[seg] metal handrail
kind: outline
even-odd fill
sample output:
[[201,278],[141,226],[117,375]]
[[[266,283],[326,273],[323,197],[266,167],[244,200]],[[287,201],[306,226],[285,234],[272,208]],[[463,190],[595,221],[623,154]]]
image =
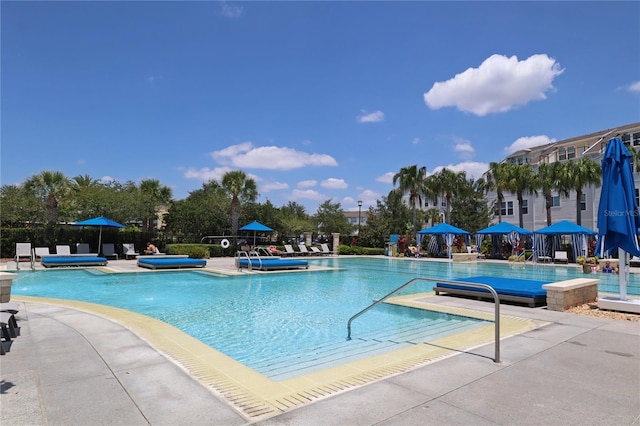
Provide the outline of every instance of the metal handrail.
[[430,278],[416,277],[376,301],[366,308],[354,315],[348,320],[347,327],[348,334],[347,336],[347,340],[351,340],[351,325],[352,321],[366,312],[378,304],[382,302],[394,294],[411,285],[417,281],[423,281],[443,283],[446,284],[461,285],[478,288],[485,288],[493,295],[495,308],[494,309],[495,348],[494,363],[500,363],[500,300],[496,291],[490,286],[486,284],[475,283],[471,283],[460,281],[445,280]]

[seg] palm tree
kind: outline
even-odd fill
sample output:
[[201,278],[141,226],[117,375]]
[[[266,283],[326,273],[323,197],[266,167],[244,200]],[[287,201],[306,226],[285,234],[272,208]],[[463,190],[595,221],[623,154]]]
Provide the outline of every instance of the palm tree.
[[142,199],[145,204],[141,211],[143,223],[143,229],[147,231],[151,230],[153,224],[153,220],[157,218],[159,209],[163,206],[169,204],[172,198],[172,189],[161,184],[159,180],[153,179],[147,179],[140,181],[139,190],[142,196]]
[[397,191],[403,195],[405,194],[409,194],[409,203],[413,212],[413,233],[416,234],[416,201],[422,206],[422,199],[426,191],[425,182],[427,171],[425,166],[418,168],[417,164],[399,169],[401,170],[393,176],[393,185],[399,184],[398,185]]
[[435,194],[440,194],[446,200],[446,214],[445,212],[446,222],[451,223],[451,208],[454,195],[461,190],[466,182],[466,174],[464,171],[456,173],[446,168],[444,168],[439,172],[429,177],[429,186]]
[[496,191],[497,197],[497,208],[499,220],[499,224],[502,220],[502,204],[504,200],[504,194],[507,190],[507,171],[510,165],[510,164],[502,162],[501,163],[491,162],[487,171],[484,175],[484,187],[487,192],[492,191]]
[[568,162],[566,165],[567,169],[566,181],[569,187],[576,191],[577,198],[576,201],[576,223],[581,226],[581,201],[584,187],[588,185],[599,185],[601,181],[601,167],[598,163],[591,159],[582,157],[580,160]]
[[69,187],[69,180],[61,171],[52,171],[46,170],[27,179],[24,184],[25,188],[32,193],[45,202],[46,221],[48,225],[53,225],[57,223],[59,207],[59,198],[65,194]]
[[551,209],[553,205],[552,192],[557,190],[560,196],[569,197],[569,191],[563,178],[566,174],[566,163],[555,162],[553,163],[543,163],[538,166],[538,179],[539,187],[542,191],[545,200],[546,218],[546,225],[548,226],[552,225]]
[[537,195],[537,189],[539,186],[538,177],[529,164],[523,164],[519,165],[513,165],[507,168],[507,189],[512,193],[516,194],[518,202],[519,218],[519,226],[523,228],[523,195],[526,193],[530,195]]
[[221,185],[227,194],[232,198],[231,203],[231,219],[232,235],[237,236],[239,219],[240,217],[241,199],[248,201],[255,201],[258,196],[257,185],[254,179],[248,177],[247,174],[239,170],[231,171],[224,174],[221,181]]

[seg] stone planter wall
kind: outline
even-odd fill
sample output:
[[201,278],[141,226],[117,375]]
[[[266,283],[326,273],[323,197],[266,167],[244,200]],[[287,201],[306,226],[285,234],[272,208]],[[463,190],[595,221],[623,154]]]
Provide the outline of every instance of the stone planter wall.
[[10,301],[11,295],[11,288],[13,280],[18,278],[18,275],[14,273],[0,272],[0,303],[5,303]]

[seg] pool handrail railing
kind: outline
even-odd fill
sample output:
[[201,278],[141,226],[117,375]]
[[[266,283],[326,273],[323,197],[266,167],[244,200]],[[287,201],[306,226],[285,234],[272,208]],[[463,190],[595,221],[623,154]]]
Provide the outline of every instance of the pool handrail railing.
[[487,289],[492,295],[494,299],[495,311],[494,310],[495,348],[494,363],[500,363],[500,301],[499,296],[495,290],[490,286],[486,284],[476,283],[471,283],[460,281],[445,280],[432,278],[416,277],[405,283],[383,297],[375,301],[370,305],[354,315],[348,320],[347,327],[347,340],[351,340],[351,325],[352,321],[393,295],[418,281],[439,282],[437,283],[460,285]]

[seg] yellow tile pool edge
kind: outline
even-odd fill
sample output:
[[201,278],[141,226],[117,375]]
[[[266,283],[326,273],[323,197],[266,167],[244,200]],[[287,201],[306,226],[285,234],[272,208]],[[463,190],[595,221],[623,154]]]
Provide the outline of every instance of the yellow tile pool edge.
[[[276,382],[238,362],[168,324],[144,315],[118,308],[85,302],[26,296],[12,296],[12,300],[56,305],[100,316],[126,327],[173,361],[214,393],[226,401],[248,420],[253,421],[269,418],[291,409],[395,375],[402,373],[457,353],[493,342],[494,332],[493,323],[475,329],[421,344],[314,372],[282,381]],[[433,293],[390,298],[387,302],[418,308],[488,320],[492,320],[493,315],[466,309],[447,307],[423,302],[418,300]],[[546,325],[544,322],[501,315],[501,339]]]

